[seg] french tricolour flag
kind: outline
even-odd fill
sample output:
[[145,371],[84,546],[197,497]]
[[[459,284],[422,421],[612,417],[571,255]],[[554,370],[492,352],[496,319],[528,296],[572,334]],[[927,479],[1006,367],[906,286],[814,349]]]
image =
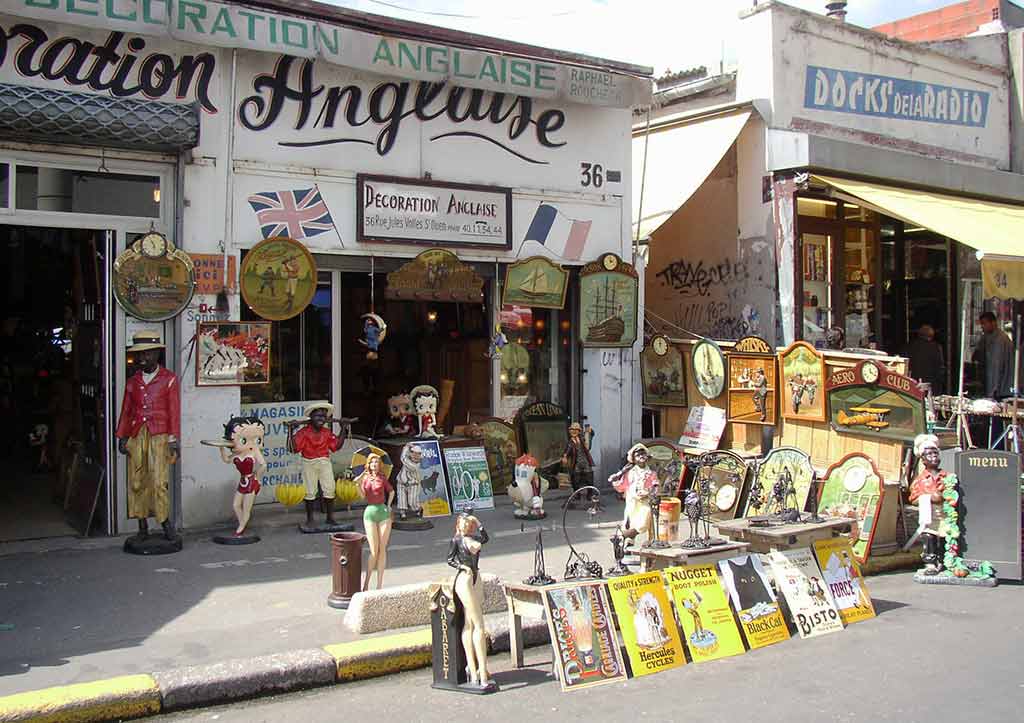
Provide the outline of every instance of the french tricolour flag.
[[538,207],[527,231],[523,242],[534,241],[542,245],[553,254],[567,260],[578,260],[582,257],[592,222],[572,219],[559,212],[554,206],[543,203]]

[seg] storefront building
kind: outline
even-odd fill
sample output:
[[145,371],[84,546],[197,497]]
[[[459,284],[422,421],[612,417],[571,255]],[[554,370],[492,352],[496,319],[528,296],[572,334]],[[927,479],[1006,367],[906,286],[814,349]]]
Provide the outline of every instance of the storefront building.
[[[843,328],[848,346],[901,354],[923,324],[932,326],[945,354],[946,370],[934,380],[940,391],[954,391],[959,356],[961,307],[966,297],[969,317],[974,320],[987,303],[1008,323],[1012,317],[1010,302],[991,302],[982,290],[982,266],[1020,252],[1019,228],[1024,216],[1024,184],[1011,167],[1011,123],[1019,134],[1019,98],[1012,96],[1014,39],[1001,34],[927,46],[908,43],[771,1],[744,12],[734,44],[738,52],[735,72],[658,87],[655,112],[636,114],[634,128],[634,232],[649,242],[647,317],[673,335],[688,339],[687,331],[726,341],[754,333],[781,347],[801,339],[823,348],[828,328]],[[678,414],[662,433],[678,433]]]
[[[84,440],[101,495],[93,526],[110,535],[127,529],[124,460],[113,453],[111,433],[131,360],[124,349],[135,331],[157,327],[167,344],[166,364],[182,381],[182,448],[173,498],[180,527],[200,527],[229,518],[234,473],[200,440],[218,437],[227,418],[238,411],[259,415],[267,425],[269,503],[275,484],[298,480],[298,465],[284,452],[284,421],[300,416],[306,400],[331,399],[342,416],[359,418],[354,433],[369,438],[387,421],[387,398],[426,382],[448,391],[448,427],[490,417],[511,418],[525,403],[548,400],[593,426],[595,463],[611,472],[640,429],[639,379],[632,360],[640,344],[605,347],[584,344],[585,330],[602,320],[580,300],[579,270],[610,255],[634,264],[629,218],[631,109],[651,100],[650,69],[566,55],[304,2],[301,15],[282,2],[57,2],[18,0],[0,15],[0,135],[3,202],[0,231],[8,237],[10,274],[21,279],[7,293],[7,317],[23,336],[47,326],[68,352],[61,377],[66,408],[75,422],[61,434]],[[295,238],[312,253],[317,271],[311,303],[299,314],[271,323],[269,384],[196,386],[197,324],[205,320],[263,321],[240,297],[236,276],[250,248],[271,235]],[[111,293],[111,263],[140,236],[155,230],[194,258],[197,290],[184,312],[161,323],[143,322],[125,313]],[[562,307],[501,304],[508,265],[535,256],[542,256],[567,270]],[[418,255],[433,248],[452,253],[446,273],[467,274],[477,285],[467,294],[449,282],[439,294],[402,294],[402,279]],[[389,329],[378,360],[369,360],[361,343],[364,313],[385,318]],[[498,326],[509,341],[500,358],[488,351]],[[42,390],[18,404],[46,404]],[[32,366],[22,353],[13,378]],[[39,525],[9,536],[41,536]],[[18,346],[14,332],[7,332],[7,351]]]

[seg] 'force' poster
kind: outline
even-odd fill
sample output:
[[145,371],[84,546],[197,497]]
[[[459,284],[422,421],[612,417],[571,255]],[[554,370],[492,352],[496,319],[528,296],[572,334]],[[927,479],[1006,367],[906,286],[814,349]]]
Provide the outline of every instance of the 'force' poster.
[[703,662],[745,653],[743,642],[724,591],[721,585],[717,569],[713,564],[672,567],[662,571],[668,583],[693,662]]
[[665,588],[665,584],[660,571],[608,579],[608,585],[634,677],[651,674],[684,665],[686,661],[672,609]]
[[871,600],[848,538],[838,537],[814,542],[814,552],[827,585],[835,601],[843,623],[848,624],[872,618],[875,614]]

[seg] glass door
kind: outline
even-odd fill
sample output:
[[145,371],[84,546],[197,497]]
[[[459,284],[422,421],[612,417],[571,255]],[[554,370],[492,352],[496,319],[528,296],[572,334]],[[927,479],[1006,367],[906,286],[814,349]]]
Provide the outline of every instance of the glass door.
[[832,271],[833,262],[832,251],[832,236],[824,234],[805,233],[801,235],[802,255],[803,289],[802,299],[803,339],[817,347],[823,347],[825,343],[825,332],[834,323]]

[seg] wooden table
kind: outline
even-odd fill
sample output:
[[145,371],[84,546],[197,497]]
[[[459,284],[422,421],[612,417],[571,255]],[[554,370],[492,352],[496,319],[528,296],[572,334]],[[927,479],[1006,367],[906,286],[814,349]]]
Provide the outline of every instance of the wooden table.
[[699,549],[684,549],[675,545],[669,548],[640,548],[633,551],[641,559],[641,571],[646,572],[662,569],[673,566],[691,564],[711,564],[726,559],[745,554],[751,544],[744,542],[729,541],[725,544]]
[[[524,617],[543,620],[546,618],[546,609],[543,596],[545,591],[554,589],[577,586],[589,581],[584,579],[542,586],[529,585],[524,583],[502,583],[508,609],[508,621],[510,653],[515,668],[522,668],[524,664],[524,645],[522,629],[522,621]],[[604,581],[595,579],[588,582],[602,582]]]
[[835,537],[840,532],[849,530],[852,520],[839,518],[833,518],[817,523],[808,522],[787,524],[770,527],[751,527],[748,519],[720,521],[715,525],[719,533],[735,541],[748,542],[752,552],[760,553],[812,546],[815,541]]

